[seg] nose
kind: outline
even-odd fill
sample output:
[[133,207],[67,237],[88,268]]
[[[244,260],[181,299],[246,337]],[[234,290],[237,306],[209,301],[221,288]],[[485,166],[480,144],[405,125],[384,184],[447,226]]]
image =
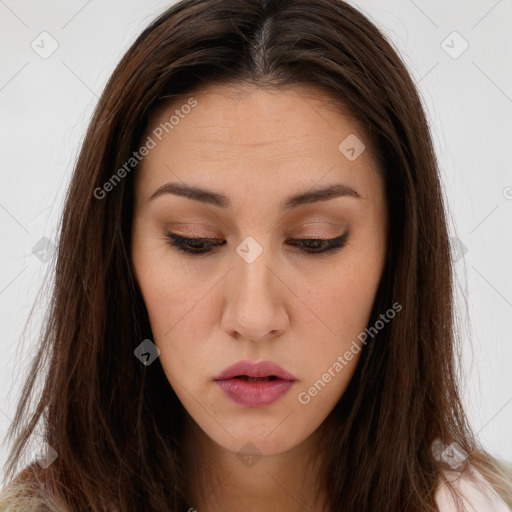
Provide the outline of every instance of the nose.
[[284,279],[279,274],[276,264],[271,261],[270,254],[264,250],[256,260],[249,263],[237,254],[234,255],[233,268],[228,274],[224,290],[224,306],[222,321],[222,329],[234,338],[257,341],[272,337],[274,338],[285,331],[289,324],[287,308],[287,302],[291,293],[283,283]]

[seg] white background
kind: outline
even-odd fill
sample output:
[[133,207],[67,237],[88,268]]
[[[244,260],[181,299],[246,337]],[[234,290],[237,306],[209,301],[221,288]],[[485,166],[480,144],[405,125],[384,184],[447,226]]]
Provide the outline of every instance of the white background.
[[[389,37],[401,54],[418,85],[430,119],[452,221],[450,231],[468,250],[455,264],[459,282],[458,305],[464,328],[464,399],[471,422],[484,446],[493,454],[512,462],[512,337],[509,324],[512,319],[512,71],[512,0],[449,1],[406,0],[352,1]],[[44,236],[56,241],[56,227],[78,149],[91,114],[108,77],[129,45],[150,21],[171,4],[167,1],[103,0],[0,0],[0,236],[2,249],[0,255],[0,437],[5,435],[16,404],[44,312],[45,295],[22,346],[20,336],[48,266],[32,253],[33,246]],[[34,40],[36,45],[45,30],[59,43],[55,53],[43,60],[30,46]],[[464,42],[451,32],[457,31],[470,46],[457,58],[452,58],[442,47],[449,44],[456,53]],[[0,446],[0,464],[4,464],[8,449]]]

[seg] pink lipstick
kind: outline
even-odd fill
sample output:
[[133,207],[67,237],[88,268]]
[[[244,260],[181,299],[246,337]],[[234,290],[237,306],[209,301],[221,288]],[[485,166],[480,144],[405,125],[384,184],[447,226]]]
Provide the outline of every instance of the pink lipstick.
[[260,361],[256,362],[245,360],[228,367],[219,375],[214,378],[215,382],[230,399],[237,404],[248,407],[264,407],[274,402],[287,393],[296,381],[296,377],[272,361]]

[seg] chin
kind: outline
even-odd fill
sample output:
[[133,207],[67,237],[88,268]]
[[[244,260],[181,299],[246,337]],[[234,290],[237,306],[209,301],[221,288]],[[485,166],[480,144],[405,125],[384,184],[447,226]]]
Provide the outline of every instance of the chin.
[[215,426],[209,424],[207,429],[203,429],[204,433],[212,440],[224,448],[240,454],[259,455],[277,455],[292,449],[304,441],[315,430],[313,426],[310,430],[298,428],[295,417],[292,422],[291,410],[285,413],[281,411],[277,414],[263,418],[254,414],[234,421],[232,417],[228,420],[219,420],[219,423],[215,422]]

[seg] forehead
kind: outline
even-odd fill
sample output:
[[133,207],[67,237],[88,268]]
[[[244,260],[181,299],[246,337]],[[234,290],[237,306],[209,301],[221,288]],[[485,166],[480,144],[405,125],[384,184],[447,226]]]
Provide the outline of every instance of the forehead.
[[[156,140],[156,146],[141,163],[140,173],[154,186],[162,177],[169,178],[169,166],[178,175],[211,181],[211,176],[215,176],[215,183],[221,184],[226,180],[255,178],[280,186],[291,179],[311,185],[311,178],[319,179],[336,166],[338,176],[352,174],[353,184],[374,179],[374,162],[370,155],[370,145],[358,124],[348,115],[340,102],[320,89],[304,85],[282,88],[263,88],[247,84],[216,84],[201,88],[188,95],[168,100],[157,107],[150,117],[146,134]],[[355,161],[349,161],[340,149],[340,144],[352,136],[367,147]]]
[[297,148],[308,139],[318,145],[328,146],[332,141],[336,141],[340,132],[348,132],[361,131],[345,112],[343,106],[331,96],[314,87],[302,85],[283,88],[263,88],[248,84],[214,84],[201,88],[192,94],[164,102],[155,110],[149,121],[149,127],[159,126],[169,120],[170,114],[180,112],[190,98],[194,98],[197,103],[189,113],[180,115],[179,124],[173,127],[174,138],[197,142],[230,145],[234,150],[241,146],[250,147],[256,151],[260,147],[264,152],[269,148],[294,144]]

